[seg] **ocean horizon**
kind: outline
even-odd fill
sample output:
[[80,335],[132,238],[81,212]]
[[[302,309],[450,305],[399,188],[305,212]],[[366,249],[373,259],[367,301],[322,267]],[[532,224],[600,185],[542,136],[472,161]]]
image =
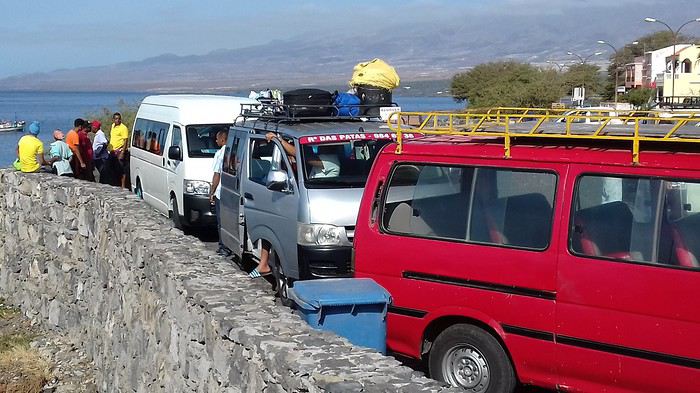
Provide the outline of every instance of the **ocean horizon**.
[[[74,118],[89,118],[91,114],[96,114],[104,108],[114,111],[118,109],[119,103],[123,102],[130,106],[137,106],[145,97],[155,93],[133,92],[53,92],[30,91],[26,92],[0,92],[0,120],[25,120],[28,126],[32,121],[39,121],[41,125],[40,139],[49,144],[52,140],[52,130],[59,129],[65,131],[72,129]],[[455,102],[451,97],[406,97],[394,95],[394,101],[405,111],[458,110],[464,108],[464,104]],[[0,132],[0,167],[9,167],[15,159],[17,142],[24,133],[18,132]],[[239,94],[247,97],[247,91]],[[128,124],[129,130],[134,125]]]

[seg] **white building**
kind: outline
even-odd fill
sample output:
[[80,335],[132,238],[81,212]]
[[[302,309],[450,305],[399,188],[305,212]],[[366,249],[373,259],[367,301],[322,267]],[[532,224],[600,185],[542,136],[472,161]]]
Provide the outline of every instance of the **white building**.
[[[664,79],[664,73],[671,70],[670,58],[673,56],[673,45],[653,51],[645,52],[644,80],[644,84],[650,87],[662,88]],[[676,44],[676,53],[692,45],[690,44]]]

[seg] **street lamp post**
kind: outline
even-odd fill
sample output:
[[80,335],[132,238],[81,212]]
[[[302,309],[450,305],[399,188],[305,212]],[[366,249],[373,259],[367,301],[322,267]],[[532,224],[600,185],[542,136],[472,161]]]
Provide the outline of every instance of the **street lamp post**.
[[[567,55],[577,57],[579,60],[581,65],[585,65],[588,60],[592,57],[602,54],[602,52],[596,52],[584,57],[578,54],[568,50]],[[583,97],[583,91],[585,91],[585,73],[583,73],[583,79],[581,87],[582,87],[582,93],[581,100],[579,106],[582,106],[584,101],[585,97]],[[576,61],[571,61],[574,62]]]
[[668,24],[662,21],[655,18],[648,17],[644,19],[645,22],[654,23],[658,23],[662,24],[672,33],[673,41],[672,66],[672,77],[671,100],[671,108],[673,108],[673,101],[675,97],[675,81],[676,59],[676,48],[678,35],[683,27],[691,23],[696,22],[700,22],[700,18],[696,18],[688,21],[680,25],[680,27],[674,31]]
[[614,92],[614,97],[615,107],[617,110],[618,98],[618,77],[619,75],[618,52],[615,46],[606,41],[602,40],[597,41],[598,44],[607,45],[613,49],[614,53],[614,62],[613,66],[614,66],[615,81]]

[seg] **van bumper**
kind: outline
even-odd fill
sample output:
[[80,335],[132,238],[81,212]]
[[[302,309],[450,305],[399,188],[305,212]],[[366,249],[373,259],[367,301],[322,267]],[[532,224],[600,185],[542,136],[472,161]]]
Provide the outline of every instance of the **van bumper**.
[[209,197],[206,195],[189,195],[187,194],[183,196],[183,201],[184,223],[189,226],[215,226],[217,225],[215,210],[214,206],[210,204]]
[[352,277],[351,264],[351,260],[352,246],[332,246],[328,247],[312,246],[302,246],[298,245],[299,273],[301,280],[322,278],[345,277]]

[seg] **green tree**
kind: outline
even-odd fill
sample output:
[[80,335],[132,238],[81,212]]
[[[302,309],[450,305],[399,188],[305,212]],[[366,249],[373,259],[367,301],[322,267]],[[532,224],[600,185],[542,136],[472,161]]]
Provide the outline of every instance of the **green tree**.
[[578,87],[583,85],[586,89],[586,95],[589,96],[602,94],[604,92],[605,82],[604,78],[601,74],[599,67],[591,64],[577,64],[569,67],[567,71],[562,75],[564,88],[566,92],[571,92],[574,87]]
[[539,107],[548,106],[559,99],[564,91],[560,76],[557,72],[549,70],[543,70],[528,64],[511,61],[496,62],[481,64],[466,72],[457,74],[452,78],[451,92],[456,101],[467,101],[471,107],[511,106],[522,107]]
[[648,109],[650,100],[654,97],[655,93],[655,89],[643,88],[635,88],[627,92],[626,97],[627,101],[633,105],[638,108],[644,109]]
[[86,119],[90,121],[95,120],[99,120],[102,125],[102,129],[105,133],[107,138],[109,139],[112,122],[112,117],[113,113],[118,112],[122,115],[122,123],[128,127],[130,131],[134,124],[135,119],[139,104],[140,103],[127,103],[124,99],[120,99],[116,105],[116,109],[104,107],[97,111],[86,114]]

